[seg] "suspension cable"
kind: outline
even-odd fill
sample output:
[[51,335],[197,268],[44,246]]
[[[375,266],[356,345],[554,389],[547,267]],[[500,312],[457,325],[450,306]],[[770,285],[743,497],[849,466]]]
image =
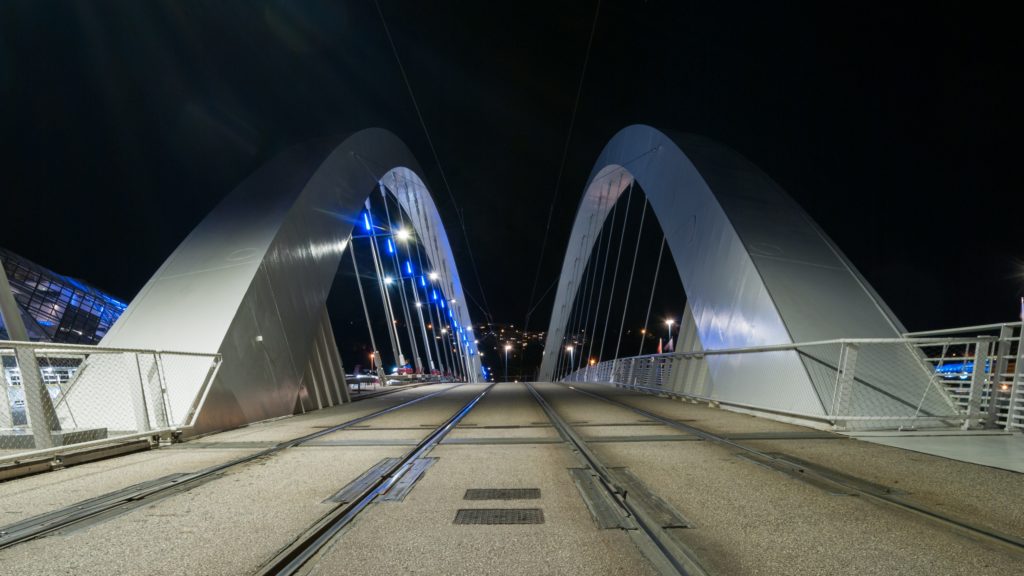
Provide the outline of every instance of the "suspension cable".
[[[428,356],[431,343],[434,349],[434,356],[437,360],[438,365],[441,366],[441,357],[436,339],[431,335],[429,337],[424,326],[424,336],[425,340],[429,339],[429,342],[424,342],[428,349]],[[417,243],[415,246],[415,251],[417,260],[417,264],[423,276],[429,278],[429,274],[423,266],[424,259],[422,255],[421,244]],[[430,314],[430,305],[429,294],[427,293],[428,287],[423,285],[424,291],[423,305],[427,310],[427,317],[432,325],[433,320]]]
[[625,321],[635,273],[638,254],[644,228],[644,223],[647,211],[647,207],[648,201],[645,194],[643,207],[639,226],[639,230],[634,251],[633,259],[627,288],[618,338],[613,358],[618,358],[624,329]]
[[641,333],[641,342],[637,357],[642,355],[643,346],[646,339],[646,334],[653,300],[661,265],[663,252],[666,242],[666,238],[663,234],[663,239],[660,248],[650,297],[645,318],[643,329]]
[[[583,299],[582,294],[584,293],[580,290],[581,280],[585,283],[584,275],[587,269],[587,260],[583,264],[584,268],[581,272],[580,267],[581,258],[578,254],[573,264],[572,276],[577,285],[576,295],[573,299],[570,313],[565,325],[569,329],[573,329],[576,321],[577,313]],[[562,353],[565,347],[560,345],[559,352],[556,363],[556,369],[554,373],[556,376],[560,374],[565,355]],[[580,240],[580,250],[592,233],[594,217],[592,213],[588,222],[588,228],[587,232]],[[573,333],[573,338],[571,344],[575,349],[575,333]],[[563,336],[563,342],[566,338],[567,334]],[[565,364],[571,364],[571,361]]]
[[[385,315],[388,327],[388,333],[392,349],[394,360],[396,364],[401,363],[403,356],[399,340],[398,342],[393,312],[390,301],[390,297],[385,286],[385,277],[382,263],[377,246],[376,234],[371,225],[370,235],[369,238],[375,273],[376,273],[378,281],[378,287],[380,292]],[[368,214],[370,209],[370,202],[368,198],[366,207]]]
[[[629,214],[629,210],[631,203],[633,185],[631,180],[629,187],[625,209],[622,230],[620,236],[620,240],[617,252],[615,266],[613,272],[613,278],[609,296],[608,306],[604,325],[602,333],[601,344],[598,356],[598,363],[603,359],[603,354],[608,325],[613,305],[621,257]],[[622,179],[620,174],[619,186],[621,186]]]
[[[398,271],[396,279],[399,289],[406,322],[406,326],[412,349],[414,365],[421,374],[423,373],[423,363],[415,333],[412,315],[408,303],[405,287],[402,281],[401,255],[400,246],[396,239],[394,243],[395,250],[393,255]],[[391,196],[395,200],[400,229],[407,230],[401,207],[397,200],[398,188],[397,174],[392,173],[395,187],[391,192]],[[388,197],[385,196],[386,213],[389,223],[389,227],[394,230],[389,210],[387,209]],[[413,276],[412,271],[406,270]],[[394,232],[391,237],[394,238]]]
[[[612,207],[611,222],[609,227],[607,243],[604,255],[599,288],[596,304],[596,308],[594,318],[594,333],[596,336],[596,331],[604,290],[604,286],[607,274],[608,257],[610,253],[610,249],[617,215],[617,210],[618,202],[613,202]],[[588,351],[588,359],[587,366],[592,355],[595,338],[591,338],[590,345]],[[609,196],[611,196],[611,185],[609,180],[608,189]]]
[[[597,217],[604,212],[604,204],[606,196],[602,193],[599,199],[597,212],[592,215],[591,231],[597,231],[597,235],[586,261],[587,263],[584,272],[589,271],[589,277],[585,294],[585,303],[581,306],[574,333],[579,333],[581,329],[586,339],[591,305],[593,301],[594,290],[597,274],[598,262],[604,243],[604,220]],[[573,362],[569,372],[578,370],[579,362]],[[579,351],[579,358],[584,358],[582,340]],[[592,253],[595,246],[598,252],[596,256]]]
[[[403,274],[400,261],[398,257],[399,253],[399,246],[394,234],[394,225],[390,215],[390,211],[388,205],[389,201],[387,193],[388,189],[384,186],[381,186],[381,190],[390,237],[392,244],[391,259],[396,271],[395,283],[398,289],[403,316],[406,326],[407,335],[410,340],[411,351],[413,356],[413,364],[416,368],[421,369],[421,362],[419,358],[418,348],[411,327],[412,322],[407,300],[402,279]],[[395,328],[397,336],[397,324]]]
[[358,288],[363,308],[372,349],[372,353],[371,357],[376,369],[382,385],[384,381],[384,372],[381,365],[381,360],[373,332],[371,319],[369,313],[364,291],[363,289],[354,251],[354,238],[350,235],[347,246],[351,256],[355,278]]

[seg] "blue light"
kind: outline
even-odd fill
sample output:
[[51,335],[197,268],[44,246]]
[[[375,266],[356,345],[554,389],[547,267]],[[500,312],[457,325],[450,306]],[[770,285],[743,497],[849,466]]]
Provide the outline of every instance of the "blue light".
[[413,271],[411,263],[411,261],[407,260],[405,264],[405,268],[408,275],[413,275]]
[[372,227],[369,214],[368,212],[364,212],[363,217],[363,221],[364,227],[367,232],[372,231]]
[[[446,305],[444,300],[442,298],[439,302],[442,309],[446,308]],[[450,314],[450,311],[449,312]]]
[[432,290],[431,293],[431,299],[432,301],[436,301],[437,299],[437,292],[436,290]]
[[424,276],[420,276],[420,281],[421,287],[426,287],[426,279]]
[[395,250],[394,244],[391,238],[387,238],[386,241],[386,245],[387,253],[390,254],[394,254]]

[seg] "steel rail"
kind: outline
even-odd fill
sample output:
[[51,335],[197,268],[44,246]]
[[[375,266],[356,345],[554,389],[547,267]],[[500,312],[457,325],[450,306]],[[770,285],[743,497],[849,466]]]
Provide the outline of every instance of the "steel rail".
[[429,453],[477,404],[496,384],[490,384],[402,457],[350,503],[338,505],[322,517],[294,541],[283,549],[256,573],[261,576],[270,575],[290,575],[295,574],[314,557],[379,496],[387,492],[411,467],[413,462]]
[[166,481],[148,485],[136,491],[122,492],[115,498],[107,498],[111,493],[90,500],[91,504],[79,503],[17,522],[0,528],[0,550],[34,539],[103,514],[108,514],[119,508],[130,506],[135,507],[147,499],[153,500],[161,496],[203,483],[218,477],[219,473],[229,469],[353,426],[380,416],[399,410],[437,396],[462,385],[457,384],[446,388],[312,433],[284,441],[266,449],[186,475],[170,477]]
[[776,455],[756,449],[703,429],[662,416],[617,400],[571,386],[566,387],[580,394],[630,410],[642,416],[696,436],[704,440],[739,450],[770,462],[782,468],[793,468],[802,475],[827,484],[835,485],[878,502],[921,515],[944,524],[1009,546],[1018,551],[1024,551],[1024,540],[1015,536],[996,531],[967,522],[885,492],[870,490],[837,476],[823,474],[815,469],[796,464]]
[[626,497],[627,491],[616,482],[606,467],[588,445],[530,383],[524,383],[561,436],[573,446],[583,460],[598,476],[602,488],[626,511],[650,542],[676,574],[687,576],[702,576],[708,573],[699,561],[694,552],[680,542],[671,540],[651,514],[641,503]]

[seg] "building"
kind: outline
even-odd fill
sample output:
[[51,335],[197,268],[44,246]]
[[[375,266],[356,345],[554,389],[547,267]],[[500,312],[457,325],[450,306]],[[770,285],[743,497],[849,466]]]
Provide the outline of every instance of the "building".
[[[59,274],[26,259],[6,249],[0,248],[0,257],[16,302],[22,314],[30,340],[80,344],[97,344],[127,307],[125,303],[77,279]],[[10,340],[6,327],[0,318],[0,340]]]

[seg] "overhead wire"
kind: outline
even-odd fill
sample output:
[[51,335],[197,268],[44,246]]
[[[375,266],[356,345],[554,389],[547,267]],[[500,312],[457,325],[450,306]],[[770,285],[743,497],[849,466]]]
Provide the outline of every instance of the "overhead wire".
[[[542,269],[553,216],[559,195],[565,167],[575,125],[578,107],[586,77],[586,71],[588,66],[593,42],[600,12],[601,0],[597,0],[578,85],[572,109],[567,136],[564,144],[552,199],[549,209],[535,275],[527,303],[532,309],[540,274]],[[531,313],[527,313],[524,323],[524,333],[528,330]]]
[[385,33],[411,100],[420,124],[423,130],[432,155],[449,198],[456,213],[474,275],[484,306],[473,300],[484,314],[490,324],[493,320],[476,264],[463,215],[455,198],[431,136],[419,106],[409,79],[398,52],[385,17],[378,0],[374,0],[374,4],[381,20]]

